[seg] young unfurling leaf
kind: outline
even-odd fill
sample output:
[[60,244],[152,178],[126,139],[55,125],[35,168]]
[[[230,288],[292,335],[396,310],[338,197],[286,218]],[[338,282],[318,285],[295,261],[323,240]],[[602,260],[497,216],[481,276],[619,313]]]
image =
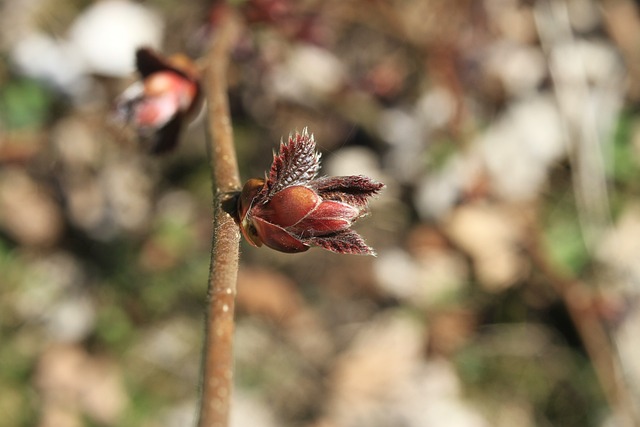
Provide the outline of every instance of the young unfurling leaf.
[[199,106],[201,98],[197,69],[191,60],[182,55],[176,55],[166,58],[160,56],[148,48],[140,48],[136,53],[136,67],[141,77],[141,81],[134,83],[121,95],[117,102],[117,110],[123,118],[134,126],[141,141],[148,146],[149,151],[154,154],[159,154],[173,149],[177,144],[183,124]]
[[353,222],[365,215],[369,198],[379,193],[385,185],[364,176],[317,177],[320,167],[320,154],[316,151],[314,138],[305,128],[302,133],[290,136],[287,143],[281,143],[279,153],[275,154],[271,169],[266,179],[250,179],[245,185],[238,199],[236,212],[234,216],[248,242],[255,246],[265,245],[279,251],[293,253],[306,251],[313,245],[338,253],[374,255],[373,249],[367,245],[358,233],[350,229]]

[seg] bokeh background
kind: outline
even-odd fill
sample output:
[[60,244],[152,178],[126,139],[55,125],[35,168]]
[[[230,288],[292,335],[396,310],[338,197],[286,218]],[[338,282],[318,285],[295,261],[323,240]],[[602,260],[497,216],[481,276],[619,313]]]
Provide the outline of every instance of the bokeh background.
[[[233,126],[243,180],[263,175],[281,138],[308,125],[323,154],[323,174],[366,174],[388,184],[356,228],[378,252],[377,258],[339,255],[316,249],[294,256],[243,244],[238,289],[235,390],[232,423],[233,427],[430,427],[637,426],[640,383],[640,120],[640,14],[631,0],[239,0],[232,3],[243,18],[242,34],[233,50],[229,79]],[[210,246],[212,202],[202,117],[192,123],[175,153],[151,158],[113,113],[114,98],[134,79],[133,51],[141,45],[201,57],[221,18],[220,5],[209,1],[4,0],[0,14],[0,424],[10,427],[143,426],[192,426],[195,414]]]

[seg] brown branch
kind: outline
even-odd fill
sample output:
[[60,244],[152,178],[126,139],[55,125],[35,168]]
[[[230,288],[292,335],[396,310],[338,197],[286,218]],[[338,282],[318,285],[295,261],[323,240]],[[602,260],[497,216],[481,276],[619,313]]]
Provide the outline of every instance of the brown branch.
[[620,426],[628,427],[640,425],[640,416],[633,401],[632,393],[621,374],[621,369],[617,354],[604,325],[594,308],[594,298],[593,293],[584,282],[572,277],[560,273],[547,256],[542,243],[541,232],[536,226],[532,225],[527,251],[534,267],[545,276],[554,290],[562,300],[586,350],[605,397],[616,419]]
[[206,66],[203,80],[207,106],[207,150],[212,174],[214,214],[213,231],[207,306],[207,316],[202,364],[200,405],[197,426],[202,427],[226,427],[228,423],[233,380],[233,358],[234,308],[239,257],[239,233],[234,220],[220,207],[227,193],[240,190],[240,183],[227,95],[227,70],[229,62],[229,53],[238,28],[236,17],[230,12],[221,18],[209,51],[206,57]]

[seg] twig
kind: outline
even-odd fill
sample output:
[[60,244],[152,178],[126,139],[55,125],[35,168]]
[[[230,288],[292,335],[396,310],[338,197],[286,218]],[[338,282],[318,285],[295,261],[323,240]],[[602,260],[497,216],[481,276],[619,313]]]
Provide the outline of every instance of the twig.
[[226,75],[229,62],[229,54],[237,29],[237,19],[230,11],[220,20],[210,49],[206,57],[206,67],[203,80],[207,106],[207,148],[213,183],[214,218],[207,306],[207,315],[201,377],[201,392],[197,426],[202,427],[226,427],[228,423],[233,380],[233,358],[234,308],[238,268],[239,244],[239,230],[233,219],[223,210],[221,205],[227,193],[240,190],[240,182],[228,104]]

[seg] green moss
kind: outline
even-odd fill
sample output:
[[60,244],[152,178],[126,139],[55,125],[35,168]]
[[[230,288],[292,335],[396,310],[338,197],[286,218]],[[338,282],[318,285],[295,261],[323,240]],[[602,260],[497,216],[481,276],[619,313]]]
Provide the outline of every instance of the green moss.
[[9,129],[31,128],[38,127],[45,123],[49,117],[52,101],[52,95],[50,91],[39,82],[24,78],[26,79],[15,79],[8,82],[4,87],[0,88],[0,119],[4,125]]

